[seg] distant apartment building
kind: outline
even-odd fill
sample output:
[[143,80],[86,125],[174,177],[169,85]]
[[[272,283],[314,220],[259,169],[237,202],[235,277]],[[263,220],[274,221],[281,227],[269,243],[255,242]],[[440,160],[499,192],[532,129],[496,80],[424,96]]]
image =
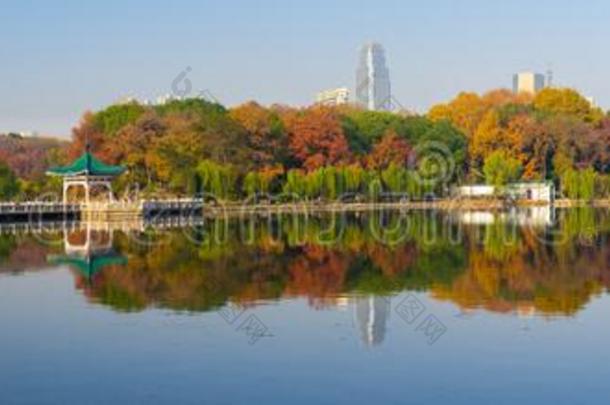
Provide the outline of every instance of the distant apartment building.
[[386,65],[385,51],[381,45],[377,43],[370,43],[363,46],[361,50],[359,64],[356,75],[356,102],[369,110],[392,110],[391,89],[389,71]]
[[545,87],[545,76],[542,74],[530,72],[524,72],[513,75],[513,92],[517,94],[518,93],[526,93],[535,94],[541,90]]
[[316,95],[316,104],[328,105],[332,106],[337,105],[347,104],[349,101],[349,97],[350,91],[346,88],[339,88],[335,89],[327,90],[321,92]]

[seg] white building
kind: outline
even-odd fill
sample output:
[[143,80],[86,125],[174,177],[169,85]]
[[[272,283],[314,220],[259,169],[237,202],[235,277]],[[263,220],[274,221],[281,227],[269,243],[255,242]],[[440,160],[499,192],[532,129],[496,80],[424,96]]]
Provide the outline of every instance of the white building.
[[513,75],[513,93],[526,93],[535,94],[544,88],[545,88],[545,76],[542,74],[530,72],[524,72]]
[[328,105],[332,106],[346,104],[349,102],[349,96],[350,94],[349,89],[343,87],[334,89],[322,91],[316,95],[316,104]]
[[531,201],[551,203],[554,199],[554,186],[552,182],[533,182],[529,183],[513,183],[506,186],[499,190],[493,186],[487,185],[469,185],[458,187],[455,192],[456,196],[466,198],[489,198],[497,196],[508,197],[517,201]]

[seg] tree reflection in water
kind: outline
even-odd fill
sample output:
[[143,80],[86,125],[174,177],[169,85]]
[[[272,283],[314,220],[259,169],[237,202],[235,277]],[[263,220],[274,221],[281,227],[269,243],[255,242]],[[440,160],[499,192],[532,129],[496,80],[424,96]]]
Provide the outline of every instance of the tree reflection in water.
[[[119,311],[140,311],[152,306],[189,311],[210,311],[232,302],[251,307],[262,301],[306,296],[311,306],[318,309],[340,305],[347,300],[352,303],[365,341],[372,345],[383,338],[389,307],[387,298],[402,291],[426,292],[436,299],[453,302],[465,311],[480,308],[494,312],[536,313],[546,316],[569,316],[580,310],[597,294],[605,292],[610,286],[610,247],[607,237],[610,231],[610,215],[605,211],[581,208],[557,212],[554,224],[527,223],[504,215],[492,215],[490,221],[460,221],[451,216],[433,212],[316,216],[274,216],[244,221],[210,221],[201,227],[163,232],[152,230],[146,232],[147,243],[142,243],[142,234],[115,232],[95,236],[104,246],[99,250],[92,244],[80,252],[62,250],[62,246],[47,246],[36,243],[33,236],[0,236],[0,271],[22,271],[45,267],[44,258],[67,264],[73,271],[78,284],[90,299]],[[66,241],[87,238],[86,231],[66,235]]]

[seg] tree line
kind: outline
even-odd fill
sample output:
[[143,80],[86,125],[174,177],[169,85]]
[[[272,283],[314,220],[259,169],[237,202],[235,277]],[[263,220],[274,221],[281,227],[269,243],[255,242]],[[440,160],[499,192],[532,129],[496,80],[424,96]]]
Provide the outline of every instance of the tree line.
[[[420,196],[427,192],[441,192],[443,183],[417,181],[416,173],[433,179],[436,175],[435,161],[421,164],[424,160],[414,158],[418,147],[433,142],[442,146],[446,157],[460,167],[464,164],[467,149],[466,137],[448,121],[434,122],[422,116],[408,116],[386,112],[371,112],[348,106],[338,107],[313,106],[301,109],[279,106],[264,107],[252,101],[230,109],[202,99],[172,100],[165,105],[145,106],[135,103],[114,105],[96,113],[87,113],[73,132],[73,141],[67,151],[67,160],[80,156],[88,141],[94,154],[108,163],[126,165],[129,171],[116,182],[119,189],[137,184],[140,191],[155,194],[169,193],[178,194],[210,193],[222,199],[244,199],[261,193],[280,194],[311,198],[334,199],[345,193],[363,194],[378,193],[382,191],[405,192]],[[451,176],[451,181],[457,181],[461,173],[457,169]]]
[[[38,161],[67,163],[82,154],[87,142],[96,156],[108,163],[125,165],[129,170],[116,181],[117,192],[133,186],[151,195],[212,193],[224,199],[244,199],[260,193],[293,194],[310,198],[334,198],[344,193],[372,195],[382,192],[402,193],[411,197],[422,197],[428,194],[443,195],[452,184],[484,182],[498,186],[517,180],[548,180],[556,182],[568,198],[586,198],[610,196],[610,119],[573,89],[547,88],[535,95],[515,94],[507,90],[495,90],[484,94],[462,93],[447,103],[434,106],[424,115],[368,111],[352,106],[293,108],[281,105],[266,107],[253,101],[231,108],[201,99],[174,100],[162,105],[144,105],[133,102],[112,105],[100,111],[85,113],[73,132],[69,145],[53,149],[49,157]],[[40,185],[29,189],[36,191],[57,185],[44,181],[41,173],[27,180]]]

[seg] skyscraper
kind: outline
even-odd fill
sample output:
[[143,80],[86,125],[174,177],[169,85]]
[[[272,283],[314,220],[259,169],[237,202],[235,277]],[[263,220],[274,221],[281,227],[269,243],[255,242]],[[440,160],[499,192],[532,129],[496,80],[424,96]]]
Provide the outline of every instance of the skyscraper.
[[513,93],[526,93],[535,94],[541,90],[545,87],[545,79],[544,75],[538,73],[528,72],[524,72],[513,75]]
[[356,101],[364,107],[370,110],[388,110],[392,109],[391,91],[389,71],[386,65],[385,51],[381,45],[377,43],[370,43],[363,46],[361,50],[359,64],[356,76]]

